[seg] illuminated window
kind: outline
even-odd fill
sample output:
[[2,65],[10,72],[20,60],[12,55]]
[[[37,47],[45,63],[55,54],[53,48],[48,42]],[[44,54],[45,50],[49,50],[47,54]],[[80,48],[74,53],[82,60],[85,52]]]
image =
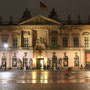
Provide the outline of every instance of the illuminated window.
[[68,47],[68,37],[63,37],[63,47]]
[[67,58],[66,53],[64,53],[63,63],[64,67],[67,67],[68,65],[68,56]]
[[14,53],[14,56],[12,58],[12,65],[13,67],[17,67],[17,60],[16,53]]
[[29,47],[29,42],[28,38],[24,38],[24,47]]
[[27,52],[24,53],[23,62],[23,66],[26,65],[24,66],[28,66],[28,63]]
[[78,47],[79,45],[79,38],[78,37],[74,37],[73,39],[74,43],[74,47]]
[[2,66],[5,66],[6,61],[6,57],[5,53],[3,53],[2,60]]
[[3,47],[6,42],[7,44],[7,39],[8,38],[4,37],[3,36],[2,41]]
[[51,38],[52,48],[56,48],[57,46],[57,37],[53,37]]
[[85,47],[88,47],[89,45],[89,37],[85,37],[84,39],[84,43]]
[[55,54],[57,53],[53,52],[52,62],[52,66],[53,68],[55,63],[56,65],[57,67],[57,56]]
[[74,58],[74,64],[75,66],[79,66],[79,56],[77,54],[77,52]]
[[17,48],[18,46],[18,39],[19,38],[15,37],[13,39],[13,48]]

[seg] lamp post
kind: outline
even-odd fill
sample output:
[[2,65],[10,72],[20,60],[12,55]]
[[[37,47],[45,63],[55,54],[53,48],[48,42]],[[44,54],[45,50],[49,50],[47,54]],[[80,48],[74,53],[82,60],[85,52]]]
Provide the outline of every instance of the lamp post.
[[[6,44],[8,43],[4,44],[4,48],[6,48],[6,59],[7,61],[7,52],[8,44]],[[5,72],[7,67],[7,62],[5,61]]]

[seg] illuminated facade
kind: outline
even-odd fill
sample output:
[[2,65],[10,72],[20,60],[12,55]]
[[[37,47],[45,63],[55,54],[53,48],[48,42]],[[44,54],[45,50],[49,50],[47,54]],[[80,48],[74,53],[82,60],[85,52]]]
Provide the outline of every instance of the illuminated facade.
[[[38,15],[40,16],[37,16],[19,23],[15,25],[0,25],[0,65],[4,66],[5,62],[8,64],[6,64],[8,68],[17,68],[27,66],[31,68],[39,68],[50,67],[50,68],[54,67],[54,65],[60,68],[65,67],[75,67],[77,68],[82,66],[84,67],[89,66],[90,60],[90,25],[65,25],[61,23],[43,16],[42,15]],[[5,43],[7,43],[9,47],[8,46],[7,51],[6,53],[6,48],[3,47]]]

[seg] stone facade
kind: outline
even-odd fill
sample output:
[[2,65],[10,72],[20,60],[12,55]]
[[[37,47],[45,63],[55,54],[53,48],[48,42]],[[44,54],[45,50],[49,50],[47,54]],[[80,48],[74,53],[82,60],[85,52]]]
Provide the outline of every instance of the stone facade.
[[[17,24],[18,25],[1,25],[0,28],[0,64],[3,68],[6,61],[6,66],[9,68],[14,68],[19,67],[22,63],[22,67],[27,66],[31,68],[35,68],[54,67],[55,65],[60,68],[65,67],[85,67],[89,65],[90,61],[90,56],[89,52],[90,48],[90,25],[64,25],[61,23],[48,18],[41,15],[35,17],[22,22]],[[8,45],[7,51],[6,52],[6,47],[5,49],[4,44],[7,43]],[[8,40],[5,40],[6,39]]]

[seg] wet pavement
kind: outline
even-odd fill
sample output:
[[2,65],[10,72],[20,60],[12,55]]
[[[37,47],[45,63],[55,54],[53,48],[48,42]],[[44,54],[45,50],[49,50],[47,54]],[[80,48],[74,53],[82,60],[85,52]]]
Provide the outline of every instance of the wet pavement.
[[21,70],[12,70],[10,71],[0,71],[0,90],[56,90],[54,89],[59,90],[75,90],[77,87],[77,90],[90,90],[90,71],[81,70],[77,71],[79,70],[69,72],[65,71],[61,71],[57,70],[53,71],[47,70],[31,70],[27,71]]

